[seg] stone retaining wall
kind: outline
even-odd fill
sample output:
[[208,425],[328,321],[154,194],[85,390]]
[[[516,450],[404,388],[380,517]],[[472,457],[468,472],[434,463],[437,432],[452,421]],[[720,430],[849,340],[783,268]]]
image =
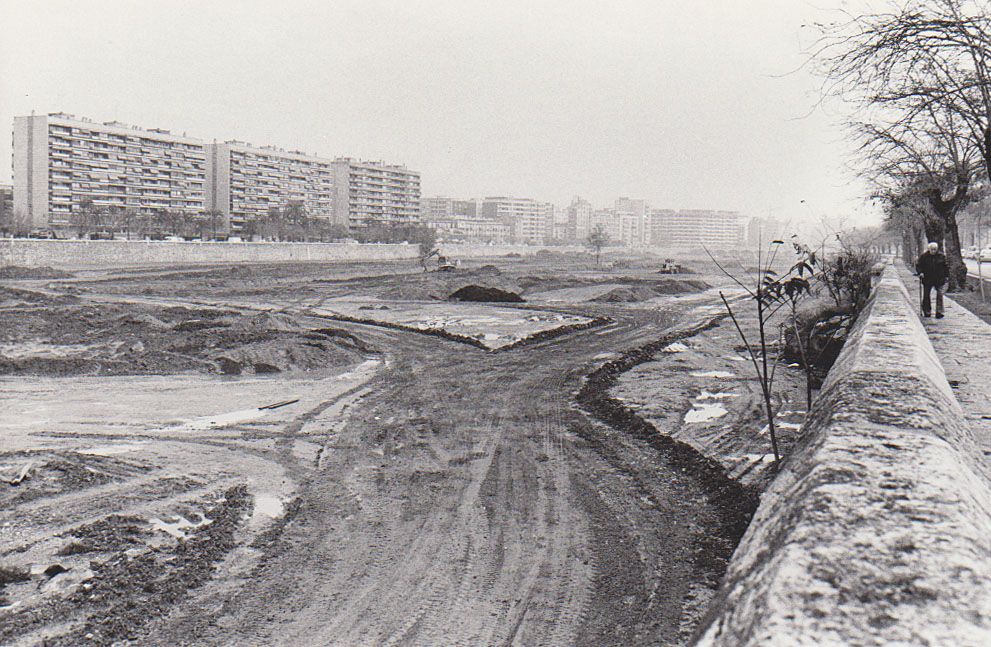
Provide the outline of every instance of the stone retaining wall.
[[571,255],[581,255],[591,258],[589,251],[581,246],[554,246],[548,247],[533,245],[493,245],[462,243],[453,244],[441,243],[438,248],[442,254],[459,259],[495,257],[505,256],[509,254],[517,254],[521,256],[532,256],[542,252],[546,253],[553,252]]
[[418,246],[412,245],[322,243],[270,243],[134,241],[116,240],[109,241],[2,239],[0,243],[0,267],[10,265],[31,267],[44,266],[71,268],[182,264],[204,264],[242,262],[371,261],[413,259],[418,258]]
[[[419,249],[417,245],[253,242],[247,243],[213,242],[47,240],[21,239],[0,239],[0,267],[14,265],[27,267],[44,266],[71,268],[181,264],[204,264],[242,262],[299,262],[304,261],[329,262],[406,260],[418,258]],[[532,256],[543,250],[572,254],[588,254],[587,250],[579,247],[548,247],[519,245],[443,244],[439,247],[442,254],[458,259],[501,257],[511,254]]]
[[730,564],[722,590],[700,630],[696,645],[731,647],[746,645],[991,645],[991,491],[984,461],[904,286],[888,266],[865,313],[860,318],[810,414],[803,439],[765,495]]

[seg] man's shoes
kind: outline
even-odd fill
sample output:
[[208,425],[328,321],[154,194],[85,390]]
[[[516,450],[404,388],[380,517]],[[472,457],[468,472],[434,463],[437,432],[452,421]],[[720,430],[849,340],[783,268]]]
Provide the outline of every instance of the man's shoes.
[[938,319],[940,319],[944,318],[944,314],[942,313],[938,313],[934,316]]
[[932,315],[929,313],[923,313],[923,317],[929,318]]

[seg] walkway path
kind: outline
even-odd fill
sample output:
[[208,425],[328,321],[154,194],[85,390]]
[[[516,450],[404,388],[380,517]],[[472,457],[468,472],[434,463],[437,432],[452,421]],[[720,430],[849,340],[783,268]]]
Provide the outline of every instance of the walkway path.
[[[956,302],[948,296],[945,301],[945,319],[923,318],[922,321],[957,398],[968,418],[976,439],[991,463],[991,326]],[[900,277],[912,294],[918,294],[918,281],[903,264],[898,264]]]

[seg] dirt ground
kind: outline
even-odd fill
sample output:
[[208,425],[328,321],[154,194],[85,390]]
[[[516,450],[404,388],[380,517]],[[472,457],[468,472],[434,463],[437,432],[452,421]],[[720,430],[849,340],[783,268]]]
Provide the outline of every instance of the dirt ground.
[[[6,281],[0,294],[0,436],[0,645],[346,645],[415,644],[686,645],[754,508],[768,448],[753,415],[752,391],[710,286],[726,282],[708,273],[662,276],[648,257],[595,268],[585,259],[546,256],[472,261],[456,273],[423,273],[414,263],[84,270],[65,277],[47,272]],[[447,296],[469,284],[522,294],[526,303],[458,303]],[[518,329],[512,345],[474,343],[505,336],[507,324]],[[341,308],[361,308],[361,322],[341,320]]]

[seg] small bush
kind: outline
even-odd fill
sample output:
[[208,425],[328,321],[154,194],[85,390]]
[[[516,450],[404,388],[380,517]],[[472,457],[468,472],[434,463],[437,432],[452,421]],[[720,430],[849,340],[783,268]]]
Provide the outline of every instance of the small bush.
[[825,259],[822,264],[819,277],[837,306],[842,307],[846,306],[852,308],[853,312],[858,313],[864,308],[873,288],[874,269],[879,260],[878,255],[868,249],[846,247],[838,253]]

